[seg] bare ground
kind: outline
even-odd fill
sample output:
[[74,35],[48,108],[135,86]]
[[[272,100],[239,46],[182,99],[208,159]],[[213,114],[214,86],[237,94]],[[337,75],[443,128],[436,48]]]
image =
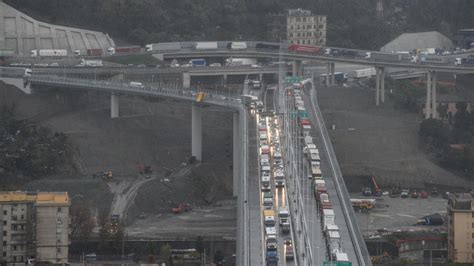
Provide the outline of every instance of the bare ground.
[[[0,84],[0,104],[15,103],[21,116],[35,121],[52,129],[66,133],[76,148],[74,174],[63,174],[29,183],[24,187],[31,190],[64,190],[70,192],[71,196],[79,195],[93,199],[97,206],[113,212],[132,212],[130,223],[139,213],[158,214],[169,211],[176,203],[187,202],[198,208],[203,205],[216,208],[213,204],[218,201],[232,199],[232,112],[214,107],[203,107],[203,164],[182,167],[183,162],[188,162],[190,153],[191,139],[191,104],[171,100],[138,98],[121,96],[120,101],[120,119],[110,119],[110,96],[97,93],[54,92],[26,95],[14,88]],[[145,179],[137,173],[137,162],[152,166],[154,173],[151,179]],[[92,180],[92,173],[107,170],[113,171],[113,180],[107,184],[100,180]],[[162,198],[166,199],[163,204],[159,203]],[[165,178],[173,181],[164,183]],[[208,219],[208,223],[212,223],[212,219]],[[229,208],[235,210],[235,206]]]
[[[318,95],[324,117],[343,173],[349,189],[353,191],[360,191],[360,181],[355,177],[375,175],[382,186],[389,186],[393,185],[405,187],[420,188],[433,184],[439,186],[471,187],[471,182],[440,167],[431,161],[429,157],[419,148],[418,135],[418,129],[421,118],[416,114],[394,109],[390,103],[390,96],[386,95],[387,103],[377,108],[374,103],[374,91],[356,86],[349,88],[338,86],[329,88],[318,88]],[[336,124],[336,130],[330,130],[332,124]]]

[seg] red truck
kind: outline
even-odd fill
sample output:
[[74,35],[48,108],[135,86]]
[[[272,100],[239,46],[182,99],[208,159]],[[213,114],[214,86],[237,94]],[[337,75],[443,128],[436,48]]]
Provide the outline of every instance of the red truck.
[[115,53],[118,54],[135,53],[136,53],[140,52],[141,48],[142,47],[137,46],[135,47],[116,47],[115,49]]
[[317,201],[320,202],[321,200],[320,196],[324,193],[327,194],[327,190],[325,186],[326,185],[319,184],[321,185],[316,185],[314,186],[314,190],[315,196]]
[[310,121],[307,119],[305,118],[300,120],[301,125],[310,125]]
[[101,49],[87,49],[87,56],[102,56],[103,52],[103,50]]
[[306,53],[317,54],[321,51],[321,47],[309,45],[305,45],[293,44],[289,46],[288,49],[291,52],[297,52]]

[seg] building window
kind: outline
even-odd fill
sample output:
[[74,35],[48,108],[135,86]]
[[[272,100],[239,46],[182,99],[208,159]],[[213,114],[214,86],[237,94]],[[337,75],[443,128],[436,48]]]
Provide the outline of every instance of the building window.
[[474,249],[474,243],[472,243],[472,249]]
[[302,40],[302,44],[305,44],[305,40]]
[[474,223],[472,223],[472,228],[474,228]]
[[301,41],[297,40],[297,44],[300,44],[300,42]]
[[472,233],[472,237],[474,240],[474,233]]
[[58,207],[57,210],[57,212],[61,212],[61,207]]
[[13,231],[17,231],[17,225],[13,225]]
[[57,248],[57,253],[61,253],[61,248]]
[[472,218],[474,218],[474,212],[470,213],[472,214]]
[[292,24],[290,27],[291,31],[292,30],[294,29]]
[[17,246],[15,245],[13,245],[13,250],[16,251],[17,250]]
[[291,34],[290,32],[290,38],[294,37],[293,36],[292,32]]
[[6,246],[7,244],[7,242],[5,241],[3,241],[3,246]]
[[297,25],[297,29],[299,30],[300,29],[300,25]]
[[7,221],[3,221],[3,225],[6,226],[7,225]]
[[3,254],[3,258],[4,257],[8,256],[6,254],[6,252],[3,252],[2,256]]
[[3,236],[7,236],[7,231],[3,231]]
[[303,18],[303,22],[306,22],[306,18]]
[[4,210],[3,213],[3,215],[7,215],[7,210]]

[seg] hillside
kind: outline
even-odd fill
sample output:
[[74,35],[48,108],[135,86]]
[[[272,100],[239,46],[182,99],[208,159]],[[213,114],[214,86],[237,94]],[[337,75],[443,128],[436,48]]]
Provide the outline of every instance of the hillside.
[[302,8],[309,9],[318,14],[326,14],[328,18],[328,45],[371,49],[378,48],[402,32],[409,32],[437,30],[451,38],[458,28],[472,28],[473,20],[474,1],[460,0],[443,1],[439,0],[400,0],[384,1],[384,19],[380,22],[376,17],[376,0],[296,0],[292,1],[274,0],[245,1],[229,0],[202,0],[198,1],[188,0],[175,1],[171,0],[107,0],[103,1],[85,0],[54,1],[50,0],[3,0],[8,4],[38,19],[55,24],[78,27],[107,32],[121,43],[143,44],[153,42],[192,40],[230,40],[240,37],[247,40],[258,39],[268,39],[269,14],[281,13],[288,8]]

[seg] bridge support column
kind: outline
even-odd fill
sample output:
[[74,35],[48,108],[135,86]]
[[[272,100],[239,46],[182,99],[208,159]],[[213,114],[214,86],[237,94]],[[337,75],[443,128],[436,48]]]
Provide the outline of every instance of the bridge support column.
[[239,162],[241,149],[240,144],[240,120],[239,113],[234,111],[233,116],[233,196],[236,197],[238,196],[239,187],[240,171],[240,166]]
[[263,80],[263,74],[259,74],[259,81],[262,82]]
[[428,71],[427,74],[427,93],[425,107],[425,119],[429,119],[431,115],[431,94],[432,96],[431,87],[431,79],[432,81],[431,71]]
[[227,74],[225,74],[222,76],[222,80],[223,84],[221,85],[226,85],[227,83]]
[[294,77],[298,76],[302,76],[303,74],[302,62],[300,61],[293,61],[292,64],[292,76]]
[[115,94],[112,93],[111,96],[111,118],[118,118],[119,116],[119,96]]
[[431,81],[432,86],[431,91],[432,89],[432,102],[431,106],[432,112],[432,118],[436,119],[437,117],[438,119],[437,104],[436,92],[437,80],[437,76],[436,72],[432,72],[432,83]]
[[191,155],[195,157],[198,161],[202,161],[202,109],[199,107],[193,104],[192,109],[192,144]]
[[381,103],[384,103],[385,101],[385,70],[384,68],[380,68],[380,81],[381,97]]
[[183,88],[187,89],[190,88],[191,81],[191,77],[189,73],[190,72],[184,72],[183,75]]
[[375,95],[375,100],[376,106],[379,106],[380,94],[380,68],[376,67],[376,78]]
[[335,85],[335,63],[331,63],[330,65],[331,71],[331,80],[330,85]]
[[325,80],[326,86],[329,87],[330,85],[330,79],[331,67],[331,63],[327,63],[327,70]]

